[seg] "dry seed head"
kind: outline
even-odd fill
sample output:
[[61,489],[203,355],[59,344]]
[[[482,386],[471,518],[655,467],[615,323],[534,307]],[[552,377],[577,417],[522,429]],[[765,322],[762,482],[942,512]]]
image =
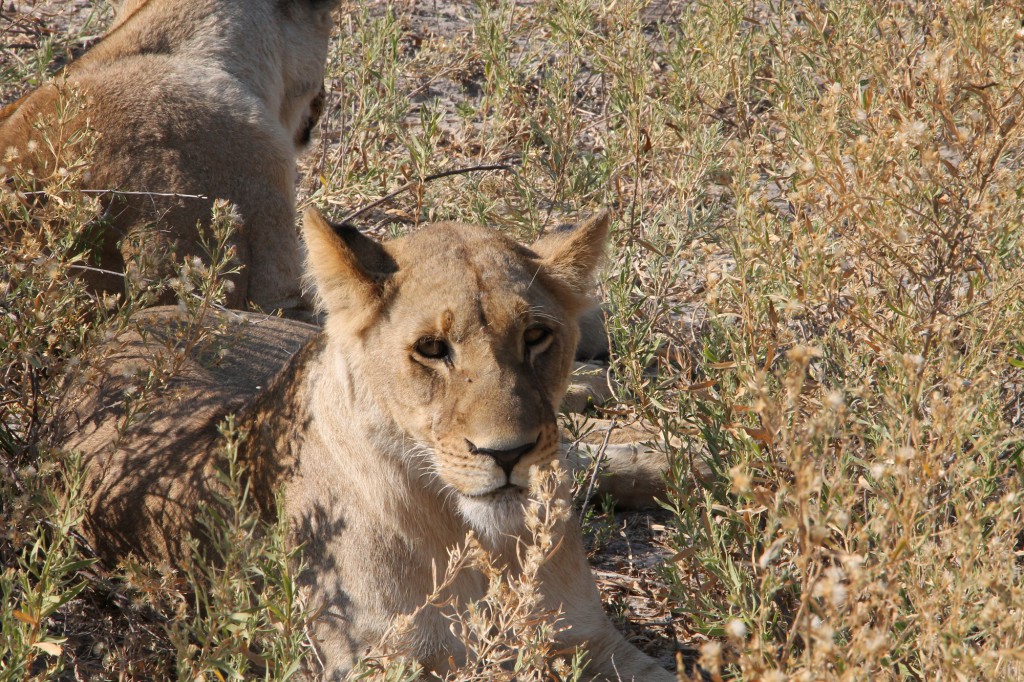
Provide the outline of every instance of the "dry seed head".
[[813,596],[820,599],[825,598],[833,608],[840,608],[845,604],[847,596],[847,589],[845,583],[845,577],[842,570],[837,567],[831,567],[825,572],[824,576],[815,583],[812,592]]
[[860,649],[871,658],[876,658],[887,653],[889,646],[889,640],[888,633],[880,630],[869,631],[860,645]]
[[834,411],[837,411],[844,406],[845,400],[845,396],[841,390],[831,390],[826,396],[826,404],[828,408]]
[[920,369],[924,362],[925,361],[923,356],[919,354],[906,353],[901,357],[906,368],[911,371]]
[[187,277],[187,273],[173,280],[174,288],[183,293],[191,293],[195,288],[194,283]]
[[740,619],[734,618],[726,622],[725,629],[727,635],[731,638],[739,640],[745,639],[747,634],[747,626]]
[[897,141],[906,146],[916,146],[921,142],[928,130],[927,126],[924,121],[916,120],[904,120],[897,135]]
[[[818,545],[823,545],[829,536],[829,530],[824,526],[817,523],[811,523],[808,532],[808,537],[811,542]],[[821,479],[815,479],[809,489],[816,492],[819,487],[820,489]]]
[[831,625],[818,616],[813,616],[811,620],[811,633],[815,640],[818,649],[823,653],[828,653],[832,651],[834,644],[835,630]]
[[713,674],[720,670],[722,663],[722,644],[717,641],[711,640],[701,645],[699,664],[704,668]]
[[738,495],[742,495],[750,492],[751,488],[752,480],[751,476],[745,470],[741,465],[736,465],[730,468],[731,488],[732,493]]
[[804,364],[809,362],[813,358],[821,357],[822,354],[820,349],[816,347],[797,345],[787,351],[787,358],[792,362],[800,364]]
[[213,204],[213,215],[215,220],[225,220],[234,225],[241,224],[242,220],[240,212],[237,205],[225,199],[217,198]]
[[992,596],[986,603],[979,616],[980,620],[992,622],[1000,620],[1002,614],[1006,609],[998,597]]

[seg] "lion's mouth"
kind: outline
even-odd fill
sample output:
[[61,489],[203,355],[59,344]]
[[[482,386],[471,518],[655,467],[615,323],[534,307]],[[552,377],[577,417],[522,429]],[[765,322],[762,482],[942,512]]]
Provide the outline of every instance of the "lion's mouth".
[[467,494],[466,497],[483,500],[488,499],[494,499],[504,497],[518,496],[525,492],[524,488],[509,481],[502,485],[485,492],[476,494]]

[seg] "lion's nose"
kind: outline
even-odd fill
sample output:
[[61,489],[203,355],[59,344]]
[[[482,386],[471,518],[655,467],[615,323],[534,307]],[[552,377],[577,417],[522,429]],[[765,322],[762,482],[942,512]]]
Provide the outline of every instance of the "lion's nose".
[[484,455],[492,458],[502,469],[505,473],[507,477],[511,477],[512,470],[521,457],[533,449],[537,443],[536,439],[530,442],[507,449],[494,449],[479,447],[467,439],[466,442],[472,454]]

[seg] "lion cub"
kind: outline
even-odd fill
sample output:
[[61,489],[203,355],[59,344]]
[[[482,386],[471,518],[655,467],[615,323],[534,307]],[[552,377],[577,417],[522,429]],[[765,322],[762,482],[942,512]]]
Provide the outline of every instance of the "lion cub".
[[[443,222],[382,245],[347,227],[332,228],[313,211],[304,220],[309,272],[327,317],[322,333],[298,322],[242,316],[227,333],[238,342],[214,363],[196,357],[160,398],[160,407],[125,433],[118,433],[117,395],[128,375],[168,348],[159,336],[168,333],[174,309],[151,310],[148,336],[127,341],[109,375],[110,384],[79,409],[82,420],[70,445],[92,455],[90,485],[95,497],[87,523],[95,546],[109,557],[135,550],[173,561],[187,532],[201,538],[195,507],[211,494],[218,423],[226,412],[239,410],[248,436],[243,446],[255,497],[270,511],[277,488],[284,487],[284,508],[307,568],[303,577],[321,611],[313,631],[328,679],[339,679],[397,620],[420,607],[434,588],[433,566],[444,567],[449,553],[472,529],[484,547],[516,574],[518,567],[517,543],[525,534],[525,508],[533,497],[530,471],[559,459],[557,408],[567,386],[578,336],[577,317],[584,309],[608,226],[608,214],[600,214],[569,232],[550,235],[526,248],[485,227]],[[539,573],[545,608],[563,610],[565,628],[558,635],[560,645],[586,644],[592,657],[587,673],[599,679],[667,682],[676,678],[624,640],[604,614],[574,519],[559,525],[557,547]],[[413,623],[412,656],[439,672],[464,655],[441,606],[419,611]],[[466,568],[445,593],[458,602],[482,598],[487,583],[479,573]]]
[[101,193],[106,215],[98,249],[99,267],[84,274],[97,289],[121,293],[129,247],[118,245],[125,236],[134,235],[144,258],[166,274],[165,252],[172,249],[178,259],[204,255],[196,224],[208,224],[214,199],[225,199],[237,205],[242,223],[234,239],[241,268],[228,304],[235,309],[251,303],[264,310],[301,308],[302,255],[294,222],[296,154],[307,142],[322,108],[325,65],[335,0],[125,0],[109,33],[56,78],[0,111],[0,155],[0,177],[18,169],[32,171],[41,183],[94,144],[83,188]]

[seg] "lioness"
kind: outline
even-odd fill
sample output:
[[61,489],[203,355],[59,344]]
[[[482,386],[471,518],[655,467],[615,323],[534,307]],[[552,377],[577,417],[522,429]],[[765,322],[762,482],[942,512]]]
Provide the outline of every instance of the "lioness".
[[[307,143],[323,102],[324,71],[335,0],[125,0],[109,33],[53,80],[0,110],[0,167],[0,176],[30,169],[42,183],[83,150],[75,147],[87,141],[95,144],[90,169],[82,181],[87,190],[101,191],[107,216],[98,250],[98,270],[88,270],[84,277],[100,290],[122,292],[127,247],[117,245],[125,235],[136,232],[145,257],[167,272],[163,253],[170,247],[178,258],[203,255],[196,223],[209,223],[213,199],[227,199],[238,207],[242,224],[234,239],[241,268],[228,304],[238,309],[250,302],[265,310],[303,307],[300,284],[302,256],[294,221],[296,154]],[[81,135],[87,128],[95,132],[94,138]]]
[[[332,228],[314,212],[307,212],[304,230],[310,274],[327,317],[324,331],[276,318],[236,323],[225,333],[241,340],[222,357],[215,350],[190,358],[179,378],[158,397],[160,408],[122,434],[116,399],[133,367],[151,367],[155,355],[172,353],[160,337],[173,331],[167,308],[150,312],[149,335],[125,346],[106,385],[79,409],[83,419],[70,445],[92,455],[91,486],[95,496],[87,524],[94,543],[107,557],[138,550],[152,558],[175,558],[186,532],[203,535],[195,523],[197,505],[211,496],[217,426],[225,412],[240,410],[240,423],[248,433],[241,456],[249,468],[254,496],[269,511],[275,490],[284,486],[284,509],[308,566],[304,579],[323,608],[313,631],[328,679],[340,679],[364,650],[382,638],[397,617],[419,608],[434,587],[432,566],[444,567],[449,550],[462,543],[469,530],[515,574],[518,564],[516,544],[524,534],[524,508],[531,498],[531,468],[551,465],[560,452],[556,409],[567,386],[578,336],[577,317],[584,308],[608,227],[608,214],[597,215],[570,232],[547,235],[528,249],[483,226],[439,223],[382,245],[348,227]],[[561,525],[558,546],[539,574],[546,608],[562,608],[567,629],[559,633],[560,645],[588,644],[591,657],[587,674],[599,679],[669,682],[675,678],[627,642],[604,615],[574,520]],[[421,610],[415,619],[411,653],[429,669],[440,671],[463,654],[441,607]],[[481,597],[487,585],[481,574],[465,569],[447,593],[460,602]],[[298,350],[275,376],[269,371]]]

